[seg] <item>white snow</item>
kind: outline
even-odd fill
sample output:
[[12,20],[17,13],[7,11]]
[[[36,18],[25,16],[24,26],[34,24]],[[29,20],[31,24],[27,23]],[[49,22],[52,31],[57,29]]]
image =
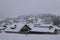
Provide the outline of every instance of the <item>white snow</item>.
[[56,26],[52,26],[56,29],[59,29],[60,31],[60,27]]
[[2,30],[6,27],[0,27],[0,30]]
[[41,23],[42,19],[38,19],[37,23],[35,24],[41,24],[42,22]]
[[[33,27],[35,26],[31,23],[29,24],[27,24],[32,30],[30,31],[42,32],[54,32],[55,30],[55,28],[52,28],[49,30],[49,26],[52,26],[50,25],[45,25],[47,24],[43,25],[39,25],[41,26],[45,26],[42,28],[40,27]],[[13,28],[15,24],[9,25],[8,28],[7,28],[3,31],[7,31],[16,32],[20,31],[20,30],[25,24],[21,23],[16,23],[17,26],[16,29],[11,29],[12,26]],[[48,28],[43,28],[46,27],[48,27]]]
[[[24,34],[19,34],[7,33],[0,33],[0,40],[60,40],[60,35],[48,34],[27,34],[27,36]],[[42,32],[40,31],[45,32],[53,32],[54,30],[54,28],[59,29],[60,29],[60,28],[56,26],[55,25],[53,29],[49,30],[49,28],[44,28],[34,27],[34,25],[32,24],[28,24],[29,27],[33,29],[30,31],[35,31],[39,32],[37,31]],[[24,23],[17,23],[16,26],[17,24],[17,28],[15,29],[10,29],[10,27],[14,27],[15,24],[14,23],[12,25],[8,25],[8,29],[7,27],[6,30],[3,31],[8,31],[17,32],[25,25],[25,21]],[[50,25],[46,25],[42,24],[41,26],[52,26]],[[0,28],[2,29],[1,26]],[[40,19],[40,21],[41,21],[41,20]]]
[[[55,30],[55,28],[51,28],[49,31],[49,26],[53,26],[50,24],[41,24],[40,26],[34,27],[33,23],[32,25],[31,23],[29,27],[33,30],[30,31],[42,32],[54,32]],[[46,27],[46,28],[45,29],[45,27]]]
[[27,34],[27,36],[24,35],[26,34],[10,34],[6,33],[8,34],[4,33],[0,33],[0,40],[60,40],[60,35],[51,35],[45,34],[47,35],[43,34]]
[[5,30],[3,31],[9,31],[13,32],[17,32],[26,24],[18,23],[15,25],[17,25],[16,29],[11,29],[12,26],[13,28],[15,24],[13,24],[11,26],[7,26],[9,27]]
[[34,29],[33,27],[31,31],[42,32],[51,32],[51,33],[55,31],[55,29],[53,27],[50,31],[49,28],[41,28],[35,27]]

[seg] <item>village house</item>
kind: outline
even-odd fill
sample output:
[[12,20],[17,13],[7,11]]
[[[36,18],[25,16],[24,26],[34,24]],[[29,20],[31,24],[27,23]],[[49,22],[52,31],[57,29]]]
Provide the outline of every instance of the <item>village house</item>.
[[13,24],[4,30],[6,33],[20,33],[25,34],[23,33],[34,34],[48,34],[46,33],[51,34],[56,34],[57,32],[55,28],[51,25],[41,24],[43,25],[37,25],[37,26],[30,23],[30,24],[16,23],[18,24]]
[[28,18],[27,22],[28,20],[28,23],[34,23],[38,21],[39,20],[35,17],[32,17]]
[[3,30],[7,33],[25,33],[30,31],[32,29],[30,28],[25,24],[21,23],[16,23],[18,24],[13,24],[10,26],[5,30]]

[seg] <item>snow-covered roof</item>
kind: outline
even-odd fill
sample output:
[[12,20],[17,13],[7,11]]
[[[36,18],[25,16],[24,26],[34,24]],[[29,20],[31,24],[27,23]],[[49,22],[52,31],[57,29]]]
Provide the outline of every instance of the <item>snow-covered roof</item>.
[[60,31],[60,27],[56,26],[52,26],[56,29],[59,29]]
[[33,26],[40,27],[49,27],[54,25],[51,24],[36,24]]
[[20,29],[26,24],[20,23],[15,24],[18,26],[14,29],[11,29],[11,27],[14,27],[15,23],[13,24],[6,29],[5,31],[17,32],[21,30]]
[[55,29],[53,27],[50,31],[49,28],[41,28],[35,27],[34,29],[33,27],[31,31],[40,32],[54,32]]
[[41,19],[38,19],[37,24],[41,24]]
[[6,27],[0,27],[0,30],[2,30]]
[[[41,32],[54,32],[55,30],[55,28],[51,28],[51,30],[49,30],[49,26],[53,26],[50,24],[42,24],[38,27],[34,27],[34,26],[31,22],[30,24],[26,24],[33,30],[30,31]],[[46,27],[46,28],[45,29],[45,27]]]
[[[34,27],[33,23],[32,25],[31,23],[29,27],[33,30],[30,31],[41,32],[54,32],[55,30],[55,28],[51,28],[51,30],[49,30],[49,26],[52,26],[49,24],[43,24],[39,26],[44,26],[42,27]],[[45,27],[46,27],[46,28],[45,29]]]
[[41,26],[49,26],[47,27],[52,26],[54,25],[49,24],[41,24]]
[[[49,31],[49,26],[51,26],[51,24],[42,24],[39,26],[46,26],[42,28],[43,27],[34,27],[34,24],[31,23],[26,25],[32,29],[31,31],[42,32],[54,32],[55,30],[55,28],[51,28]],[[20,31],[20,30],[25,24],[25,23],[15,23],[11,25],[11,26],[9,25],[7,29],[4,30],[6,31],[16,32]],[[18,26],[14,29],[11,29],[11,27],[14,27],[15,24]],[[46,27],[48,28],[45,28]]]
[[29,28],[30,27],[31,29],[34,28],[34,25],[31,23],[29,24],[27,24]]

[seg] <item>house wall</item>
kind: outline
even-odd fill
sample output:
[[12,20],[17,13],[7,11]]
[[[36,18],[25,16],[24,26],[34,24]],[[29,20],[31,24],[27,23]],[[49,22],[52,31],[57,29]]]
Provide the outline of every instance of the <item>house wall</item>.
[[31,30],[26,27],[24,27],[19,31],[22,33],[27,33]]

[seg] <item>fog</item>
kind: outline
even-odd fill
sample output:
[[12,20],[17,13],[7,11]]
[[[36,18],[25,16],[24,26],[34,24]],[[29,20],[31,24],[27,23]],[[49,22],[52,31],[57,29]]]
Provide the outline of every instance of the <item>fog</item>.
[[0,17],[15,17],[21,15],[34,15],[42,13],[48,13],[60,15],[59,12],[60,14],[60,0],[0,0]]

